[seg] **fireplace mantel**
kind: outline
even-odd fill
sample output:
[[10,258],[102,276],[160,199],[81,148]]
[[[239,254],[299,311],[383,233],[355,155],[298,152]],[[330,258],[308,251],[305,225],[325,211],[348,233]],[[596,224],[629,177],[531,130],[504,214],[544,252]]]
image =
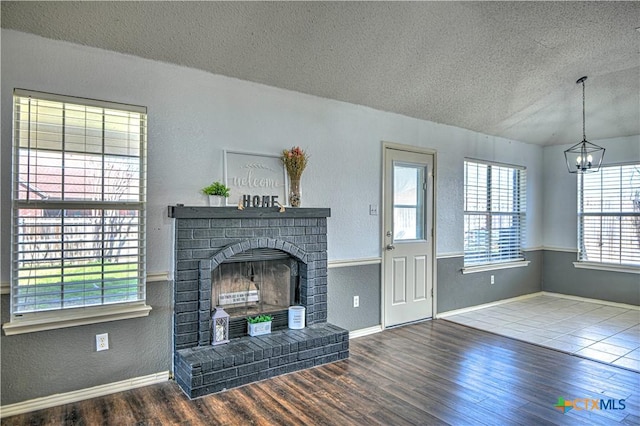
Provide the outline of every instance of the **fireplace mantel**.
[[283,218],[326,218],[331,216],[331,208],[297,208],[285,207],[285,212],[280,212],[278,207],[247,207],[240,211],[237,207],[214,207],[192,206],[177,205],[168,207],[168,216],[177,219],[222,219],[235,218],[240,219],[245,218],[249,219],[260,218],[272,219]]

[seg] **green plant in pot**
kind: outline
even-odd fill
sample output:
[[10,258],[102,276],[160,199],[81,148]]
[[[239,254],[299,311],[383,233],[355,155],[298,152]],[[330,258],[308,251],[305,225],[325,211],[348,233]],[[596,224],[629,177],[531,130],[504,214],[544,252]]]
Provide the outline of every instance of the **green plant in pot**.
[[224,204],[223,200],[229,196],[230,189],[227,186],[217,181],[203,188],[202,188],[201,192],[209,197],[209,206],[219,206]]
[[247,317],[247,331],[250,336],[256,336],[271,333],[272,316],[263,314],[253,317]]
[[268,322],[272,321],[272,317],[269,315],[262,314],[264,315],[260,315],[253,317],[247,317],[247,319],[248,323],[255,324],[257,323]]

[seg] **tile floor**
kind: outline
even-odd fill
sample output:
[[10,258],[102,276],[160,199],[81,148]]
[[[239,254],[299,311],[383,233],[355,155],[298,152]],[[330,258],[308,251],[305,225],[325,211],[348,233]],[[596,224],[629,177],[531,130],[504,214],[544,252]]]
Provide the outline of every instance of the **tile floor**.
[[479,309],[475,311],[448,316],[444,319],[505,336],[574,354],[640,372],[640,310],[625,309],[602,304],[568,299],[547,295],[541,295],[496,306]]

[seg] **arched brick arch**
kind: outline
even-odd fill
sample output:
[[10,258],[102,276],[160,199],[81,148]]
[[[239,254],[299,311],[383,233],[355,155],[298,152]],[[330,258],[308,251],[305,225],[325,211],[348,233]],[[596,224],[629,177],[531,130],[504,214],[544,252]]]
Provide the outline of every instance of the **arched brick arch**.
[[230,258],[240,253],[253,249],[260,249],[264,248],[275,249],[285,252],[299,261],[306,264],[308,260],[308,254],[301,248],[283,240],[266,238],[258,238],[237,242],[223,248],[212,256],[211,261],[211,269],[213,270]]

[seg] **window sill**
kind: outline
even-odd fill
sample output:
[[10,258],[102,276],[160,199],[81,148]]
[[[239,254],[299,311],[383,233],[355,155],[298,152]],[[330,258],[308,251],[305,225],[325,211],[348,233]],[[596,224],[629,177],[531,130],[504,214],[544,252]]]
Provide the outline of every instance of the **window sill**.
[[576,261],[578,262],[573,262],[574,267],[580,269],[584,269],[599,270],[625,273],[640,274],[640,268],[632,266],[599,263],[587,262],[580,262]]
[[43,331],[90,324],[126,319],[144,317],[148,316],[152,308],[145,304],[136,303],[136,304],[117,305],[96,307],[80,308],[51,312],[36,313],[26,314],[19,318],[15,318],[10,322],[3,324],[2,327],[6,336]]
[[531,261],[521,260],[519,261],[508,262],[502,263],[496,263],[480,265],[476,266],[465,267],[461,270],[463,274],[468,274],[489,271],[503,269],[507,269],[521,267],[525,267],[529,265]]

